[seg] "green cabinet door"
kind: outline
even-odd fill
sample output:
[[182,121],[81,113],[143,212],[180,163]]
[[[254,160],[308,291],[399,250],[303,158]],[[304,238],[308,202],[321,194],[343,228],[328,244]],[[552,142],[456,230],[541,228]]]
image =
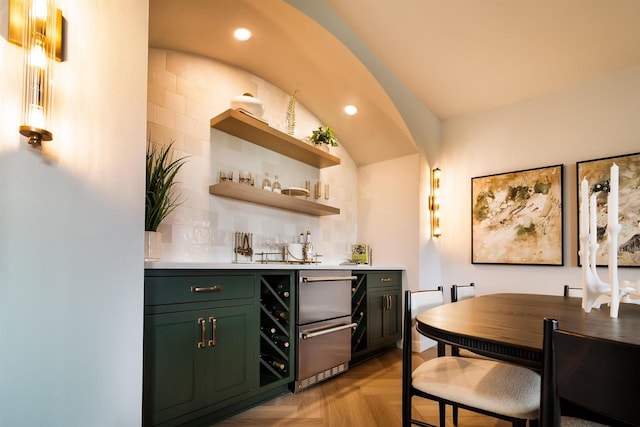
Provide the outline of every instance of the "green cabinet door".
[[388,290],[387,293],[389,296],[389,305],[388,309],[383,316],[383,329],[384,335],[389,342],[395,342],[401,339],[401,316],[402,312],[401,307],[401,289],[397,288],[398,289]]
[[[207,310],[207,318],[208,326],[212,331],[207,331],[206,393],[207,397],[207,404],[213,404],[249,392],[257,383],[258,355],[257,344],[259,335],[254,305],[243,305],[241,306],[227,307]],[[212,324],[216,324],[214,336]]]
[[145,316],[144,345],[144,425],[155,425],[193,412],[213,404],[249,392],[256,381],[257,358],[255,349],[257,338],[255,306],[245,305],[151,315]]
[[204,348],[198,348],[202,335],[202,323],[207,315],[203,310],[145,316],[144,333],[144,367],[143,376],[144,388],[143,411],[144,425],[155,425],[159,423],[193,411],[206,405],[205,370],[206,353]]
[[400,339],[401,335],[401,320],[400,299],[401,289],[394,287],[389,289],[377,289],[373,290],[368,293],[368,343],[370,349],[380,346],[388,345]]

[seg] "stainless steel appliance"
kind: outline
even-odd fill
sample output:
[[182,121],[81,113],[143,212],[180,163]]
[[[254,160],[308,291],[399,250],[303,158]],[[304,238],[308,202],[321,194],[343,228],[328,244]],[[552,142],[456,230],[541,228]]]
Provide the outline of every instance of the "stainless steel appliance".
[[348,370],[348,366],[351,359],[351,331],[357,324],[351,322],[351,289],[353,277],[349,272],[330,270],[301,270],[298,274],[297,288],[296,323],[297,344],[296,369],[294,392],[298,391]]

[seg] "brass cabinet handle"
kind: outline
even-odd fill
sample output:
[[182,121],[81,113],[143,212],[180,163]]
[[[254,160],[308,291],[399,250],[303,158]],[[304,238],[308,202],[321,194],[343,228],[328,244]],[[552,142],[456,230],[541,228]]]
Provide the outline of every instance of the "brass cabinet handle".
[[205,348],[206,330],[206,323],[204,318],[198,318],[197,322],[201,325],[201,340],[198,342],[197,347],[199,349],[203,349]]
[[190,290],[195,293],[212,292],[217,292],[222,291],[222,287],[219,285],[214,285],[216,286],[206,287],[201,287],[191,286]]
[[384,298],[383,309],[389,311],[387,310],[391,310],[393,305],[393,296],[391,295],[384,295],[383,298]]
[[217,319],[214,317],[209,317],[209,322],[211,323],[212,333],[212,339],[208,341],[208,345],[211,347],[216,345],[217,337]]
[[382,296],[383,300],[383,305],[382,309],[385,310],[385,311],[390,309],[390,304],[389,295],[384,295]]
[[391,282],[392,280],[392,278],[388,277],[383,277],[382,279],[381,277],[381,282]]

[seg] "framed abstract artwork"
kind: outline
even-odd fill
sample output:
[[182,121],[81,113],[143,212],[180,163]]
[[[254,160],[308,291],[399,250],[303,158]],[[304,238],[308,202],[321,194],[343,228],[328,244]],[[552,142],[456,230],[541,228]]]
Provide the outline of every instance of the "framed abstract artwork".
[[562,266],[564,262],[563,249],[563,165],[545,167],[472,178],[472,264],[509,264]]
[[[609,183],[611,166],[615,163],[619,169],[619,200],[618,219],[621,229],[618,238],[618,266],[640,267],[640,153],[631,154],[577,162],[577,188],[578,208],[581,204],[581,195],[580,186],[583,179],[587,179],[589,195],[596,194],[596,212],[597,242],[599,246],[596,256],[596,265],[603,266],[608,265],[609,248],[607,242],[607,226]],[[578,227],[578,240],[580,235],[579,222],[577,217]]]

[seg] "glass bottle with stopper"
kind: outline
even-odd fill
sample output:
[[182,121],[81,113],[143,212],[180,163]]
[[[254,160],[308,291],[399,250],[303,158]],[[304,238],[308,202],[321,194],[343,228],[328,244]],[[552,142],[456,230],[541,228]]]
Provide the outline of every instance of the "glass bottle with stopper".
[[272,184],[269,178],[269,173],[267,172],[265,172],[265,177],[262,182],[262,188],[263,190],[272,191]]
[[274,179],[272,186],[272,191],[275,193],[281,193],[282,188],[280,183],[279,180],[279,176],[275,174]]

